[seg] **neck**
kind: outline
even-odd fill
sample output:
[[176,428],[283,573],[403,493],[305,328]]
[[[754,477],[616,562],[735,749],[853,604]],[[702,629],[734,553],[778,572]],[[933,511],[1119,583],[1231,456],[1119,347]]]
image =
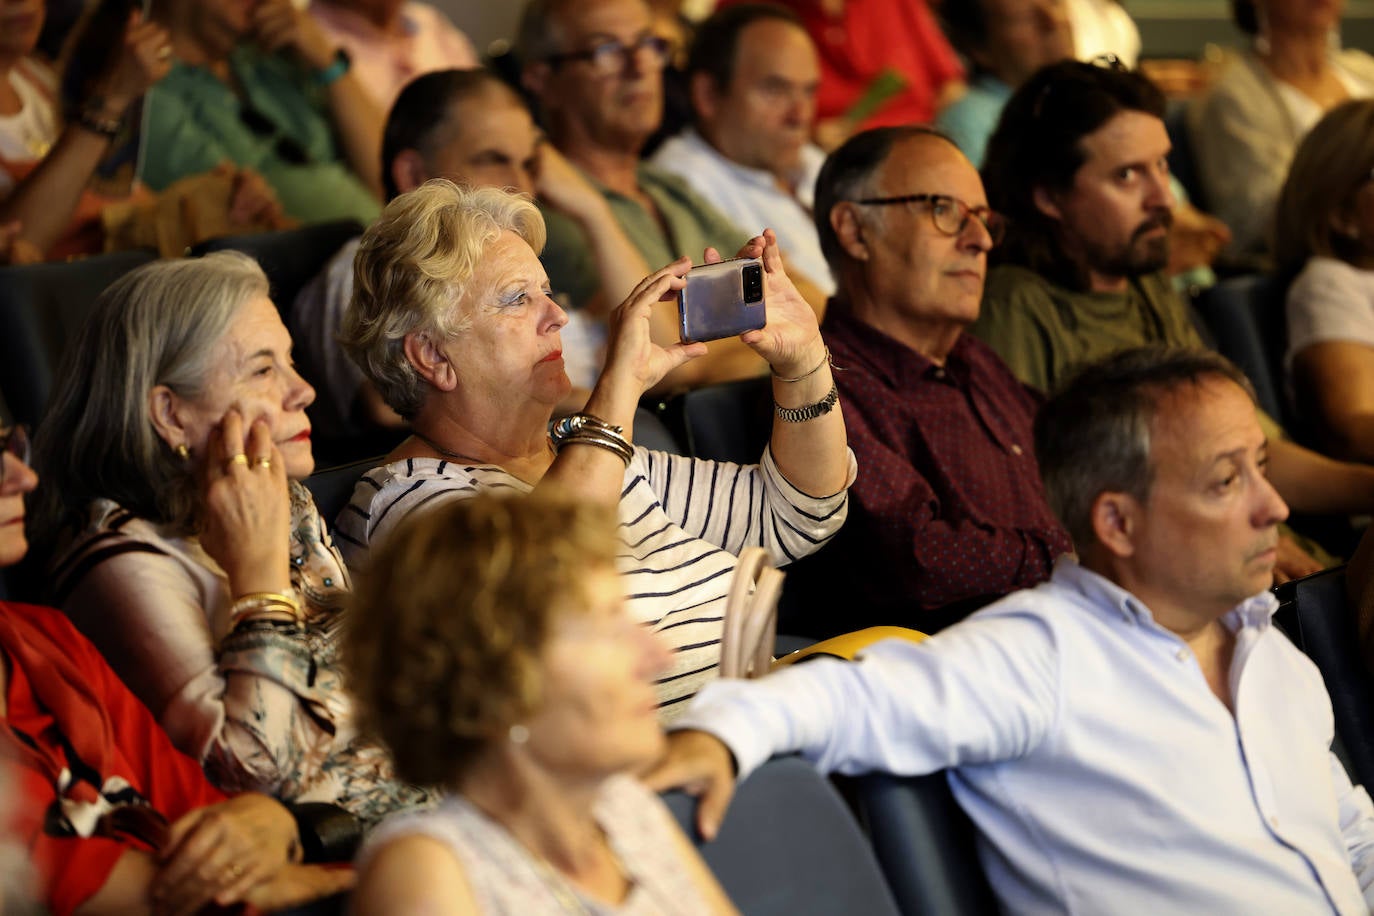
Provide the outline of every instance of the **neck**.
[[950,352],[957,343],[965,328],[963,324],[946,319],[924,321],[899,312],[890,306],[890,297],[873,290],[864,281],[856,284],[841,283],[839,296],[849,303],[856,319],[876,329],[913,350],[937,365],[943,366]]
[[533,763],[525,755],[501,749],[490,750],[475,761],[458,785],[459,793],[505,828],[528,850],[573,880],[594,869],[609,851],[602,832],[594,817],[594,805],[603,780],[567,782]]
[[638,194],[637,168],[639,164],[638,145],[633,149],[611,148],[585,137],[570,137],[556,145],[568,160],[609,189],[627,196],[634,196]]
[[1330,68],[1328,35],[1325,31],[1295,32],[1284,30],[1268,35],[1269,47],[1268,52],[1260,55],[1265,65],[1276,77],[1289,81],[1300,81],[1323,75]]
[[1088,291],[1106,293],[1123,293],[1129,288],[1129,278],[1125,276],[1106,274],[1091,269],[1087,270],[1088,283]]
[[553,458],[547,438],[547,426],[552,414],[551,408],[535,405],[522,417],[507,410],[485,422],[481,412],[464,409],[450,409],[443,398],[430,398],[414,419],[412,426],[418,436],[404,443],[394,454],[396,458],[415,457],[437,452],[436,456],[498,466],[531,484],[540,480]]

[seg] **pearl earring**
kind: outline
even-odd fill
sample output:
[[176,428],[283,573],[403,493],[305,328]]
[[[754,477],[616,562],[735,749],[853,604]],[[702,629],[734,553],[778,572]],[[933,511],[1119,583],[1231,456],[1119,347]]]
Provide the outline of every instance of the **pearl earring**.
[[508,736],[509,740],[512,744],[521,745],[525,744],[529,739],[529,731],[527,727],[521,724],[515,724],[510,726]]

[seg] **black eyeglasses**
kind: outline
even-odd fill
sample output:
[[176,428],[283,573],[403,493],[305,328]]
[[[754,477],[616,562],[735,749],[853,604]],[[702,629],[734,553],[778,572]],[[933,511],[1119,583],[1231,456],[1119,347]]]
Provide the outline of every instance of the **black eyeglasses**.
[[566,52],[549,55],[546,60],[556,65],[570,61],[587,61],[599,74],[608,75],[621,73],[640,51],[649,51],[655,65],[662,65],[667,61],[672,45],[668,39],[658,35],[646,34],[631,44],[626,44],[614,39],[603,41],[586,50]]
[[885,205],[914,204],[926,206],[933,224],[938,231],[948,236],[957,236],[964,232],[971,217],[977,219],[988,233],[994,246],[1000,243],[1005,236],[1006,218],[987,207],[971,207],[950,195],[924,193],[920,194],[860,199],[853,202],[862,205]]
[[311,162],[310,154],[298,141],[281,133],[277,125],[261,112],[246,104],[240,107],[240,120],[252,133],[261,138],[273,138],[276,155],[282,160],[292,165],[305,165]]
[[31,441],[26,427],[21,424],[6,429],[0,427],[0,490],[4,487],[6,476],[5,466],[9,463],[4,460],[4,455],[14,455],[24,466],[29,464],[31,453]]

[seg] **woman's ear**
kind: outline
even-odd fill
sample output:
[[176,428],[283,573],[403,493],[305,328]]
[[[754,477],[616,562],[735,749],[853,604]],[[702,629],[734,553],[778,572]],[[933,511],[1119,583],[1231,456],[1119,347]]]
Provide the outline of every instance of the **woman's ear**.
[[425,381],[438,390],[447,392],[457,387],[458,379],[452,363],[440,347],[436,345],[428,332],[418,331],[407,334],[404,339],[403,348],[407,359],[415,370]]
[[1332,213],[1329,219],[1329,225],[1336,234],[1344,238],[1358,241],[1360,235],[1358,226],[1348,206],[1342,206],[1336,211]]
[[180,448],[190,448],[194,445],[190,440],[190,435],[182,420],[180,413],[182,402],[180,397],[166,385],[157,385],[152,388],[148,396],[148,413],[155,430],[161,439],[175,452]]

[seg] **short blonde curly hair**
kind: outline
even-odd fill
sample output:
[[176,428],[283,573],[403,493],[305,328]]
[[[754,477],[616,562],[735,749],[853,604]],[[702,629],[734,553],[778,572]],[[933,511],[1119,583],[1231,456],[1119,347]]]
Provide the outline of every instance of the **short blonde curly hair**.
[[537,709],[542,701],[542,653],[557,615],[585,605],[592,572],[613,569],[617,548],[614,508],[552,495],[482,495],[448,502],[408,517],[386,540],[355,579],[344,650],[362,727],[387,745],[399,776],[415,784],[452,787],[479,752]]
[[413,418],[427,395],[426,385],[404,354],[404,338],[413,332],[429,332],[446,338],[470,327],[471,315],[459,313],[459,302],[489,247],[506,230],[519,235],[538,255],[547,238],[543,218],[528,196],[494,188],[468,188],[444,179],[435,179],[394,199],[364,235],[354,260],[354,292],[343,318],[339,339],[348,354],[374,384],[387,404],[405,419]]

